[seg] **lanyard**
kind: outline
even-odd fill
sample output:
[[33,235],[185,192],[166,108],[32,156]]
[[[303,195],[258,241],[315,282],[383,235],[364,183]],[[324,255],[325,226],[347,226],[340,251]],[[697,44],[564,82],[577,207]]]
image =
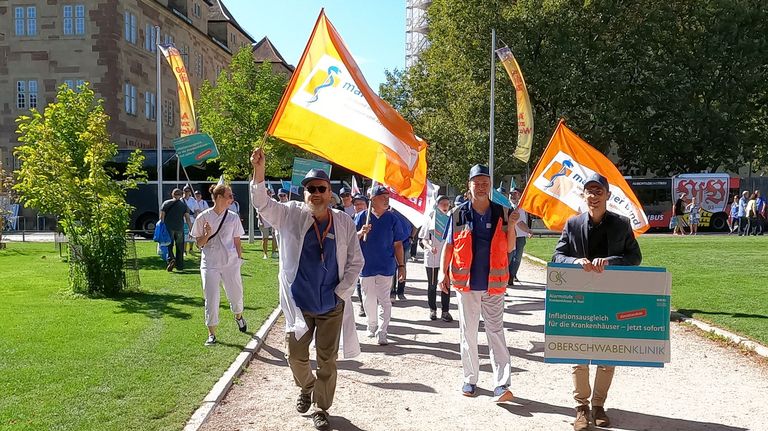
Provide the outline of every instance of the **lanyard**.
[[329,222],[321,236],[319,226],[317,220],[313,215],[313,227],[319,242],[320,252],[321,261],[324,262],[324,241],[331,229],[333,224],[333,217],[331,212],[329,208],[328,212]]

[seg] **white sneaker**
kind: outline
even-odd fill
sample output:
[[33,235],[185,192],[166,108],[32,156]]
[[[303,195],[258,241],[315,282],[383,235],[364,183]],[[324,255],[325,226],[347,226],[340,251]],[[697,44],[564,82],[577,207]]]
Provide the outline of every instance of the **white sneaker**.
[[369,328],[367,331],[367,336],[368,338],[372,338],[376,337],[376,328]]
[[268,259],[268,258],[267,254],[264,254],[263,257],[264,260]]
[[378,335],[378,343],[380,346],[384,346],[388,345],[387,336],[387,334],[383,332],[379,332]]

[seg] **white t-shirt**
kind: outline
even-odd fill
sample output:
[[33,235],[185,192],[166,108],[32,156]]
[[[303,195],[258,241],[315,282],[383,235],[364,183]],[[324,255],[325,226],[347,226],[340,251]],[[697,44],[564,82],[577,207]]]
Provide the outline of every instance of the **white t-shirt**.
[[193,223],[197,214],[196,215],[196,211],[199,207],[198,203],[194,197],[190,197],[184,200],[190,213],[190,218]]
[[519,213],[520,217],[518,221],[518,224],[515,225],[516,233],[516,237],[527,237],[528,234],[523,230],[519,227],[519,223],[523,223],[527,225],[528,219],[527,212],[521,208],[518,208],[516,211]]
[[224,223],[216,236],[212,239],[202,248],[201,259],[201,268],[221,268],[239,263],[234,241],[245,233],[238,215],[231,211],[223,212],[220,216],[211,208],[202,212],[196,219],[191,230],[190,235],[195,238],[203,236],[203,225],[207,221],[211,229],[211,235],[216,232],[225,214],[228,214]]

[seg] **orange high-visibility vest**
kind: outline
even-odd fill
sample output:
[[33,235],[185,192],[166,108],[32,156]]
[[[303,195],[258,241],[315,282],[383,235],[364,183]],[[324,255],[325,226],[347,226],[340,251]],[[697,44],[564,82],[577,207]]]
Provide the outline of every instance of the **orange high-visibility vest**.
[[[455,208],[451,214],[453,249],[449,272],[450,281],[453,288],[459,291],[470,291],[470,270],[473,257],[472,246],[471,209],[471,204],[468,202]],[[491,201],[492,223],[493,235],[491,240],[490,261],[490,268],[488,282],[488,293],[492,295],[504,294],[509,280],[507,238],[507,217],[503,207]]]

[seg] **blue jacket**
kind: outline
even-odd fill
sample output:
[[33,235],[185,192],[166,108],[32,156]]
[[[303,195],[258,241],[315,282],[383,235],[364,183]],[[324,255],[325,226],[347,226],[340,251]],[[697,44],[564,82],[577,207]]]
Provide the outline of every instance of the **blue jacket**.
[[161,245],[169,245],[171,242],[171,238],[166,226],[164,222],[158,221],[155,227],[154,235],[153,236],[153,240]]

